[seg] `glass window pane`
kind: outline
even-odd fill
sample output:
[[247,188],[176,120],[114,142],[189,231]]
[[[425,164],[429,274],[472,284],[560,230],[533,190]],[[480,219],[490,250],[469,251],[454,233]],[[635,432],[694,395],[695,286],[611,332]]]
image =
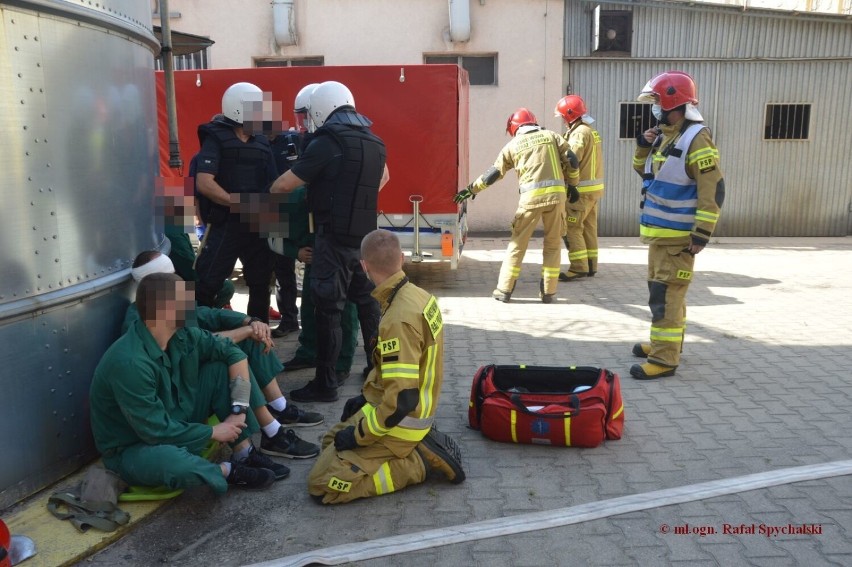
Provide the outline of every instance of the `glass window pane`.
[[458,64],[458,56],[454,55],[450,56],[437,56],[431,55],[429,56],[424,56],[424,63],[429,64]]
[[462,56],[462,67],[469,72],[469,80],[471,85],[492,85],[496,84],[496,56]]

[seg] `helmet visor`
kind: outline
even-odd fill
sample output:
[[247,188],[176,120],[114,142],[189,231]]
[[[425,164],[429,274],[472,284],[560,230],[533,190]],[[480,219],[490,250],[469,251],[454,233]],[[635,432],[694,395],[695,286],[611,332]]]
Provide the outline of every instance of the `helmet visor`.
[[308,119],[308,114],[307,110],[303,110],[294,112],[295,123],[295,127],[297,131],[302,133],[307,132],[309,128]]

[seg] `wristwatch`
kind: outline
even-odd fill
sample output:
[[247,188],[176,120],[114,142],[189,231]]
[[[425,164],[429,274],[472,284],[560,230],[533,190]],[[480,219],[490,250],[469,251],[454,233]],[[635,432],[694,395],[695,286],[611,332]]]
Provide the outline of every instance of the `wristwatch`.
[[243,405],[239,404],[233,404],[231,408],[231,414],[234,415],[239,415],[246,414],[248,411],[248,406]]

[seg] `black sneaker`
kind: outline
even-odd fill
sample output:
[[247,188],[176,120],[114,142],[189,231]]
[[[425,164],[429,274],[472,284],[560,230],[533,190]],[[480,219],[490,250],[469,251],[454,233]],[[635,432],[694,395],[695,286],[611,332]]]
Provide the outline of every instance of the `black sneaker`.
[[289,403],[283,411],[278,411],[267,405],[269,411],[278,422],[286,426],[293,427],[304,427],[313,426],[321,424],[324,420],[323,416],[316,412],[311,412],[300,409],[295,404]]
[[269,437],[263,434],[260,447],[260,451],[268,455],[272,455],[294,459],[305,459],[317,456],[321,449],[316,445],[303,440],[297,436],[293,430],[281,427],[275,436]]
[[297,359],[295,357],[283,363],[284,368],[283,371],[287,372],[316,367],[315,361],[313,361],[302,359]]
[[309,382],[305,387],[291,391],[288,397],[291,400],[299,402],[333,402],[338,400],[339,396],[336,389],[314,389],[313,382]]
[[456,442],[450,437],[439,431],[433,426],[429,433],[415,448],[425,464],[427,471],[436,470],[442,472],[451,483],[458,484],[464,481],[466,476],[462,466],[461,451]]
[[282,321],[276,328],[271,331],[271,336],[274,338],[283,338],[287,336],[291,333],[300,331],[300,328],[298,324],[284,324]]
[[231,471],[226,480],[228,484],[241,488],[252,489],[261,489],[266,488],[276,481],[275,475],[272,470],[261,468],[255,468],[242,464],[232,462]]
[[290,469],[286,466],[275,462],[264,455],[253,446],[248,456],[242,460],[237,462],[232,461],[232,466],[242,466],[260,470],[265,469],[272,472],[275,481],[282,480],[288,477],[290,473]]

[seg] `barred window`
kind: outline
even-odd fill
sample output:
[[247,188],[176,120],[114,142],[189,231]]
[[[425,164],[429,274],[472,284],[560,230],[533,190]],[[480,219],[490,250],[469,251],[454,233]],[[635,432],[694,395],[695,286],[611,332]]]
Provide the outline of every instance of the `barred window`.
[[641,134],[648,129],[656,125],[657,122],[652,113],[650,104],[636,103],[620,103],[619,114],[619,139],[629,139],[634,140]]
[[[174,70],[184,70],[209,69],[208,52],[209,49],[205,48],[197,52],[183,55],[177,55],[173,56],[173,66]],[[163,62],[162,57],[155,57],[155,70],[163,70]]]
[[809,124],[811,104],[767,104],[765,117],[764,140],[807,140],[809,136]]
[[462,55],[450,54],[430,55],[424,54],[424,64],[455,64],[468,71],[470,85],[497,85],[497,58],[496,54],[483,55]]

